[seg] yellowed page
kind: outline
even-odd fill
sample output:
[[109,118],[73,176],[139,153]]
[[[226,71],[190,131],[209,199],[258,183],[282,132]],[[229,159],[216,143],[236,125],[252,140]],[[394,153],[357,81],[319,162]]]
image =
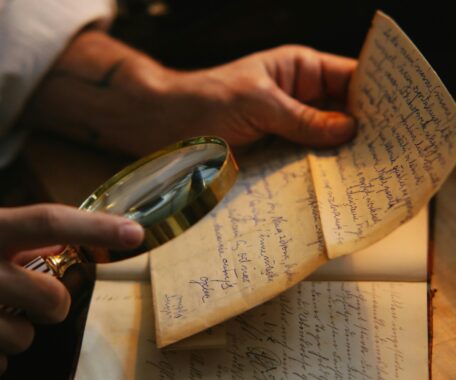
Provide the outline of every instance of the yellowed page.
[[[127,260],[106,264],[98,264],[96,271],[96,285],[97,289],[102,289],[106,288],[105,280],[109,283],[115,281],[120,283],[124,281],[143,282],[150,283],[149,254],[142,254]],[[170,350],[191,349],[214,348],[226,345],[226,333],[224,324],[206,330],[168,346]],[[110,302],[102,302],[99,293],[98,296],[94,296],[91,302],[96,302],[98,313],[105,313],[110,314],[116,302],[112,306]],[[122,292],[130,286],[120,284],[110,289],[110,297],[107,297],[104,301],[116,300],[122,297],[122,293],[117,293],[116,288]],[[152,298],[149,291],[146,296],[150,298],[143,301],[143,294],[138,293],[138,297],[144,302],[150,303]],[[114,323],[126,323],[121,319]],[[141,288],[140,283],[136,287]],[[153,321],[149,322],[153,325]]]
[[96,280],[138,281],[149,281],[150,277],[149,262],[149,256],[146,252],[145,254],[139,255],[132,258],[116,262],[105,264],[97,264],[96,269]]
[[428,379],[427,322],[426,283],[330,282],[303,282],[271,301],[227,323],[228,343],[225,349],[171,352],[158,350],[154,342],[153,317],[149,285],[143,282],[97,282],[94,292],[94,299],[90,308],[76,376],[77,380],[107,379],[114,380],[183,379],[327,379],[377,380],[386,379],[421,380]]
[[352,143],[335,151],[311,155],[310,160],[318,201],[328,255],[332,258],[359,250],[379,240],[415,215],[439,188],[456,163],[456,105],[442,83],[424,58],[394,22],[382,13],[377,13],[361,54],[359,66],[350,88],[350,108],[359,122],[358,135]]
[[151,253],[151,275],[158,345],[162,347],[224,321],[270,299],[305,277],[326,260],[314,192],[304,149],[296,146],[274,144],[260,148],[249,155],[247,161],[241,163],[242,170],[239,180],[226,199],[213,213],[182,235]]
[[338,257],[327,262],[310,275],[307,279],[312,280],[339,281],[419,281],[426,282],[428,277],[428,237],[429,223],[427,206],[413,218],[399,227],[389,235],[366,248],[352,254]]

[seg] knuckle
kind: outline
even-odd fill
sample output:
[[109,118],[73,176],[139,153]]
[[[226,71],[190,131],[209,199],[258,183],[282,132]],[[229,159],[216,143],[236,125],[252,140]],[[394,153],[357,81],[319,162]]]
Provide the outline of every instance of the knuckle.
[[280,46],[278,49],[285,52],[296,52],[294,51],[305,49],[305,47],[295,44],[287,44]]
[[306,55],[310,54],[314,54],[318,51],[308,46],[301,45],[295,44],[286,44],[277,48],[277,49],[280,54],[284,54],[292,56]]
[[55,230],[60,223],[60,219],[59,214],[60,206],[42,205],[44,206],[37,206],[37,222],[41,224],[42,229],[48,233]]
[[267,94],[273,93],[277,88],[276,83],[268,77],[264,76],[265,77],[258,78],[255,82],[255,87],[258,91],[263,92]]
[[261,99],[265,95],[269,95],[275,92],[276,86],[274,82],[269,77],[265,76],[254,76],[256,77],[246,78],[243,80],[244,86],[240,86],[241,91],[239,91],[240,98],[244,100],[247,98],[250,99]]

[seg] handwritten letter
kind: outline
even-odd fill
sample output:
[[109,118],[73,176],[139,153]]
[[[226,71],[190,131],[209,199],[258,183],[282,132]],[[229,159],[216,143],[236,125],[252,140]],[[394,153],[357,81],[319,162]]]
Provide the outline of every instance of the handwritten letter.
[[152,280],[158,344],[163,346],[222,322],[272,298],[301,280],[326,260],[317,205],[305,152],[301,147],[271,145],[249,156],[248,161],[241,164],[242,170],[241,177],[225,201],[209,216],[181,236],[151,253]]
[[367,246],[380,239],[416,214],[439,188],[456,163],[456,105],[435,73],[420,53],[394,22],[379,12],[375,17],[360,58],[358,69],[352,81],[350,91],[350,106],[359,123],[358,136],[351,144],[329,153],[315,154],[310,157],[311,167],[317,195],[328,254],[330,258],[354,252]]
[[362,249],[381,239],[418,213],[438,189],[456,163],[456,107],[454,101],[423,57],[394,22],[379,12],[375,18],[361,55],[359,66],[352,81],[349,97],[352,112],[359,120],[359,133],[353,142],[335,151],[307,154],[303,148],[267,146],[249,157],[249,161],[241,164],[243,171],[240,179],[228,198],[209,216],[181,236],[151,253],[151,275],[158,343],[160,347],[173,343],[237,315],[274,297],[304,278],[327,260]]

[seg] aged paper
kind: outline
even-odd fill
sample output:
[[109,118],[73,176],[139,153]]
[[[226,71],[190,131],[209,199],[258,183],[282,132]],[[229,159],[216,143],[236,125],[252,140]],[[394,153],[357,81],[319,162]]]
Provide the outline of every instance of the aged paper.
[[358,135],[352,143],[334,151],[310,155],[310,161],[328,255],[332,258],[359,250],[379,240],[415,215],[439,188],[456,163],[456,107],[454,101],[426,60],[394,22],[382,13],[377,13],[361,54],[358,69],[351,83],[350,94],[350,106],[359,123]]
[[[149,254],[143,254],[135,257],[117,262],[97,265],[96,270],[97,288],[103,289],[103,281],[114,281],[119,282],[126,281],[145,282],[150,283]],[[211,348],[221,347],[226,345],[226,331],[224,325],[219,325],[206,330],[168,346],[168,348],[173,350]],[[93,302],[97,303],[97,308],[99,314],[101,308],[106,306],[105,312],[109,313],[113,312],[113,307],[121,303],[118,297],[123,295],[116,292],[114,287],[110,293],[110,297],[103,298],[99,292],[93,298]],[[144,296],[151,298],[150,294],[137,293],[136,299],[143,301]],[[125,323],[121,316],[119,321],[119,323]],[[87,332],[88,336],[86,339],[90,339],[91,332]],[[115,310],[116,314],[118,312],[122,313],[122,310]],[[119,289],[123,289],[123,285],[119,285]],[[141,284],[136,286],[140,288]],[[112,305],[110,301],[113,301]]]
[[339,149],[309,155],[301,148],[278,150],[274,147],[266,147],[250,157],[238,183],[227,200],[208,217],[179,238],[151,253],[151,269],[158,345],[162,347],[230,318],[274,297],[306,276],[327,260],[362,249],[376,242],[416,215],[438,189],[456,162],[455,104],[441,82],[418,51],[392,20],[378,12],[361,55],[359,67],[351,83],[350,106],[359,123],[359,134],[353,142]]
[[427,206],[412,219],[399,227],[386,237],[364,249],[355,253],[338,257],[329,261],[321,266],[306,279],[311,280],[340,281],[387,281],[414,282],[419,281],[426,282],[428,278],[428,244],[429,220]]
[[103,264],[97,264],[96,269],[96,280],[103,280],[134,281],[150,281],[149,258],[149,254],[145,253],[146,254],[139,255],[132,258],[116,262]]
[[263,147],[250,154],[247,160],[241,163],[242,172],[238,181],[224,202],[207,217],[182,235],[151,253],[151,274],[157,333],[157,344],[161,347],[220,323],[272,298],[301,280],[326,260],[317,207],[305,151],[301,147],[278,143]]
[[101,379],[119,380],[174,379],[341,379],[364,380],[407,379],[422,380],[428,378],[427,326],[427,292],[425,283],[329,282],[303,282],[271,301],[227,322],[228,343],[225,349],[182,351],[161,351],[156,348],[152,321],[153,317],[149,284],[140,282],[98,281],[95,286],[76,376],[76,380]]
[[228,199],[211,215],[181,237],[153,252],[151,256],[152,281],[158,344],[164,346],[239,314],[277,295],[310,273],[326,260],[359,250],[377,241],[414,216],[437,190],[456,162],[455,104],[443,85],[421,55],[398,27],[387,16],[377,13],[360,59],[359,68],[351,84],[350,99],[352,110],[359,121],[359,134],[351,144],[334,151],[309,155],[310,175],[306,152],[295,148],[278,152],[269,146],[251,157],[238,184]]

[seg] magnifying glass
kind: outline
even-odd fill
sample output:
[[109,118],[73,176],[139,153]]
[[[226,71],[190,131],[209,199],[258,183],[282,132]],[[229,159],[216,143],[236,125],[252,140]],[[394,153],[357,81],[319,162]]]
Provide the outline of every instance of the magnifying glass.
[[226,141],[216,137],[199,137],[179,142],[142,159],[125,168],[102,185],[83,202],[79,209],[90,211],[121,215],[142,225],[145,231],[145,237],[140,247],[133,250],[117,251],[99,247],[69,246],[60,254],[44,258],[39,256],[24,267],[32,270],[51,274],[61,278],[69,267],[79,262],[108,263],[130,258],[159,246],[179,235],[197,222],[216,206],[234,184],[237,176],[238,168]]

